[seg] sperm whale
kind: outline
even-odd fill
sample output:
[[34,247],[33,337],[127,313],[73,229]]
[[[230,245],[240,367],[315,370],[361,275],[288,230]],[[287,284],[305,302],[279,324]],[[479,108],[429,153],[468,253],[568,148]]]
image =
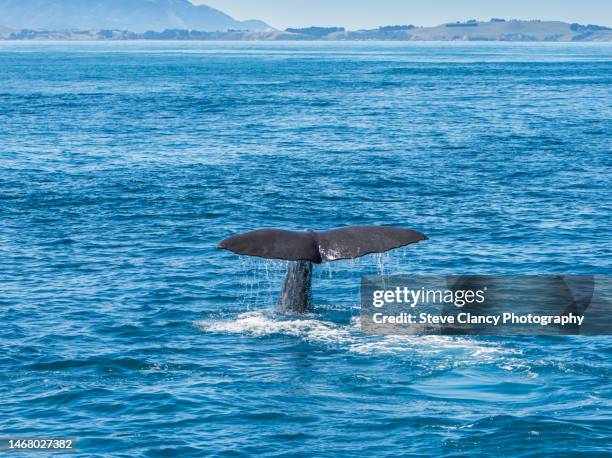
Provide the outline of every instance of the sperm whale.
[[352,259],[375,253],[382,253],[428,239],[423,233],[407,229],[383,226],[350,226],[326,231],[294,231],[278,229],[261,229],[229,237],[220,242],[219,247],[237,254],[263,258],[290,261],[277,304],[277,310],[284,313],[301,314],[312,311],[312,277],[313,265],[345,259]]

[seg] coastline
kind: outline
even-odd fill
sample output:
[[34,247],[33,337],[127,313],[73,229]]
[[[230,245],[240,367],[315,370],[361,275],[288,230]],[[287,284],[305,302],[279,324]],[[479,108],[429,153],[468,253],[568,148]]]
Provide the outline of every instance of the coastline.
[[376,29],[348,30],[341,27],[314,27],[280,30],[273,29],[261,30],[225,30],[207,31],[191,29],[166,29],[162,31],[151,30],[136,32],[130,30],[97,28],[91,29],[6,29],[0,36],[0,40],[35,40],[98,41],[154,41],[159,40],[182,41],[304,41],[365,42],[369,41],[406,42],[454,41],[465,42],[473,41],[480,42],[612,42],[612,27],[588,24],[566,23],[561,21],[519,20],[493,20],[486,22],[472,21],[442,24],[434,27],[417,27],[412,25],[396,26],[382,26]]

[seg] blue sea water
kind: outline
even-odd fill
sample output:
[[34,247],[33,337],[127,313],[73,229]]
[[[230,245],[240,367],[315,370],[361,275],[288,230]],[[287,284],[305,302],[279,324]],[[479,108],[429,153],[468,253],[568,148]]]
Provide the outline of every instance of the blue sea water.
[[[607,337],[512,338],[364,336],[359,329],[359,280],[365,273],[610,274],[612,245],[611,137],[612,133],[612,45],[603,44],[181,43],[0,43],[0,437],[76,436],[78,455],[95,457],[230,456],[611,456],[612,416],[612,339]],[[314,281],[316,313],[303,317],[280,317],[271,312],[285,267],[283,263],[239,258],[215,248],[222,237],[264,226],[325,229],[350,224],[389,224],[422,230],[431,240],[391,254],[321,266]]]

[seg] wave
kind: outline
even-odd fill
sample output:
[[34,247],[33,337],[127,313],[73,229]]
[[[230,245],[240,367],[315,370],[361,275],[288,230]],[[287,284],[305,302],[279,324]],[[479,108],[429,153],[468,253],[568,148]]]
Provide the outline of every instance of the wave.
[[481,363],[485,360],[496,360],[501,354],[508,355],[517,352],[501,346],[499,342],[489,341],[453,336],[414,336],[410,335],[386,336],[372,336],[361,333],[359,317],[355,316],[351,318],[350,323],[344,325],[320,319],[314,314],[297,317],[279,315],[269,310],[244,312],[234,317],[217,320],[202,320],[194,324],[205,333],[238,334],[259,338],[278,335],[298,338],[307,343],[346,350],[351,353],[366,355],[399,354],[409,352],[414,352],[431,356],[438,354],[442,356],[451,354],[455,357],[460,356],[466,360],[470,358]]

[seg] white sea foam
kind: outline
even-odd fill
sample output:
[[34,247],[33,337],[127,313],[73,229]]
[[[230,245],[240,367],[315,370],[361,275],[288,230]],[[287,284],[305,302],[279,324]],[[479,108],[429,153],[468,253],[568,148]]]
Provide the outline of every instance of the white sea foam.
[[317,319],[315,315],[309,315],[299,318],[278,316],[268,311],[250,311],[228,319],[199,321],[195,324],[204,332],[211,333],[239,334],[257,337],[264,337],[278,335],[294,337],[309,343],[323,345],[336,348],[343,348],[352,353],[367,355],[394,354],[411,352],[430,357],[438,356],[444,358],[450,355],[464,361],[472,359],[475,364],[489,360],[493,361],[503,354],[507,356],[514,352],[495,343],[480,341],[468,338],[445,336],[371,336],[362,334],[358,317],[354,317],[348,325],[340,325],[333,322]]
[[258,337],[274,335],[285,335],[300,338],[311,343],[340,344],[348,342],[351,338],[351,334],[349,330],[331,322],[321,321],[307,316],[297,319],[293,319],[274,316],[274,314],[260,311],[241,313],[236,318],[219,321],[201,321],[197,323],[198,327],[206,332],[237,334],[243,334]]

